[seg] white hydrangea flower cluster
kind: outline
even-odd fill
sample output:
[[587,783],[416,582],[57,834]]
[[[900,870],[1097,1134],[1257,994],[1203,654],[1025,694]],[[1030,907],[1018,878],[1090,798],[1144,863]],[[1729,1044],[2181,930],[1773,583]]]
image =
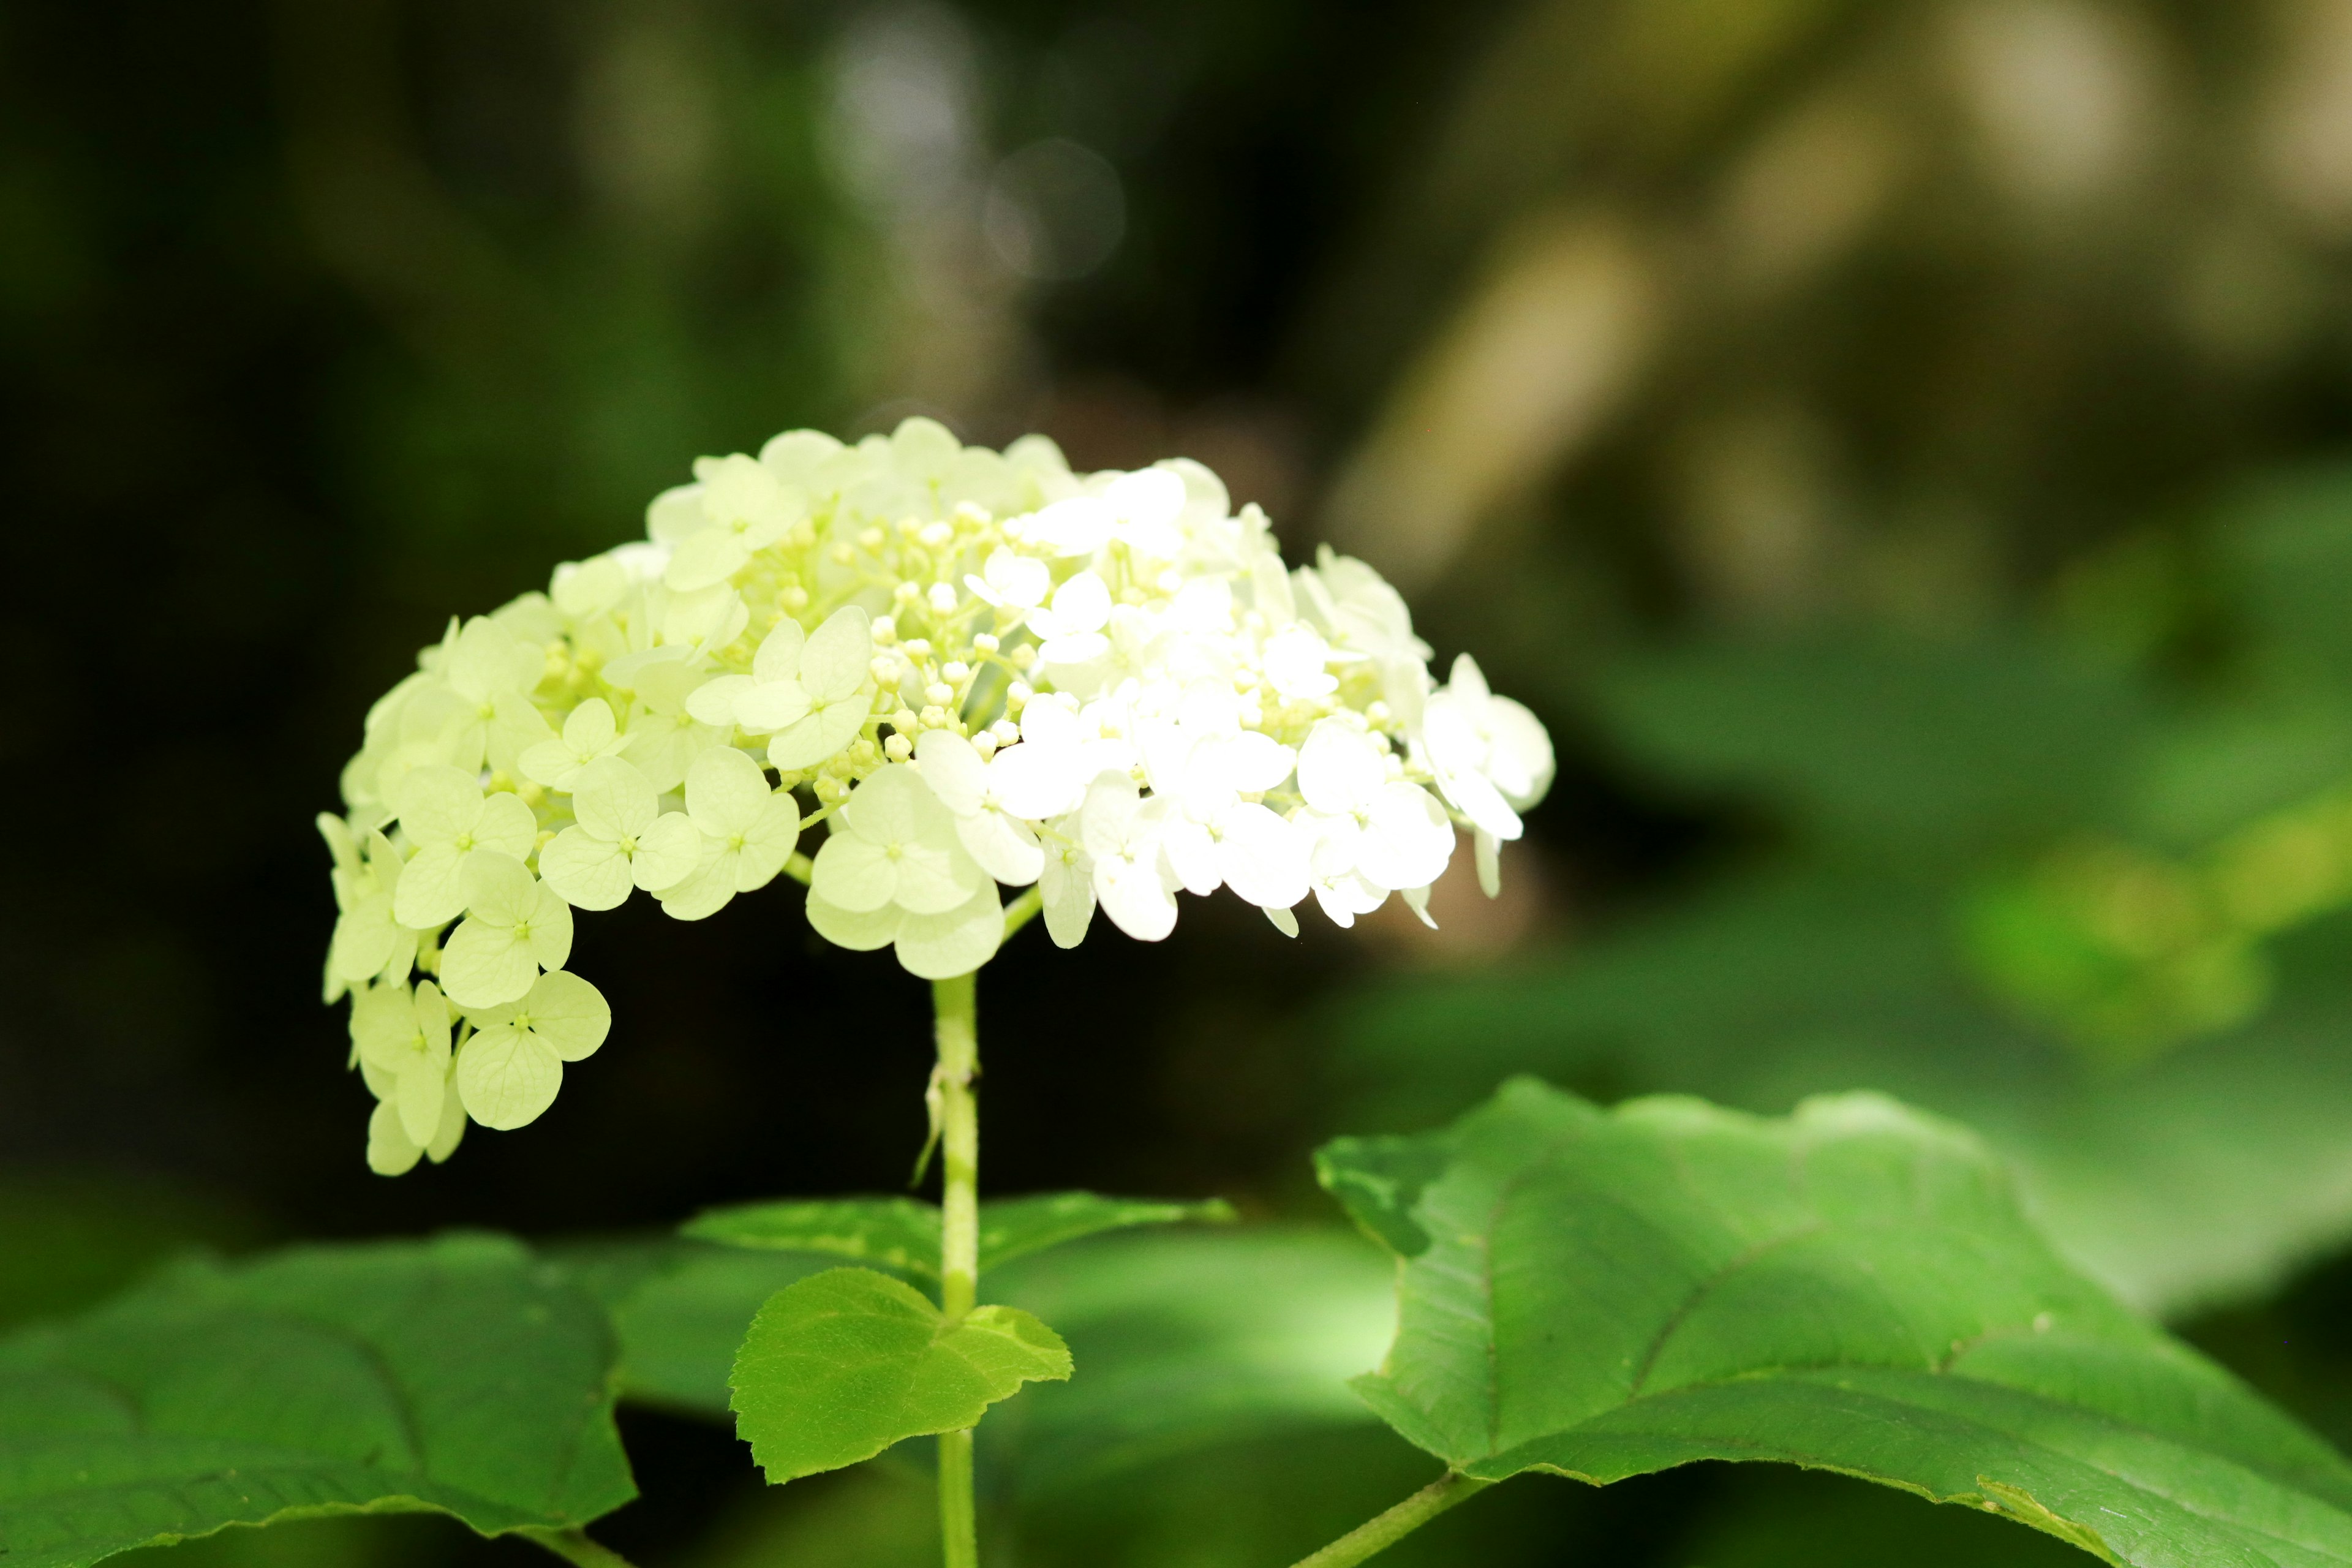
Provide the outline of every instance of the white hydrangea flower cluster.
[[[1308,896],[1341,927],[1398,895],[1421,914],[1465,826],[1490,895],[1498,849],[1552,780],[1551,742],[1525,707],[1493,694],[1467,655],[1437,687],[1402,598],[1366,564],[1325,552],[1315,566],[1286,570],[1258,508],[1234,512],[1219,479],[1183,458],[1130,473],[1073,474],[1052,442],[1032,436],[997,454],[919,418],[851,447],[806,430],[776,437],[758,455],[708,458],[648,508],[649,539],[557,568],[550,589],[451,627],[367,716],[363,746],[342,774],[346,816],[322,816],[340,914],[327,959],[327,1000],[351,994],[353,1059],[379,1102],[369,1128],[369,1163],[389,1174],[453,1152],[468,1120],[506,1130],[534,1121],[610,1027],[602,994],[567,970],[574,910],[609,910],[642,890],[676,919],[700,920],[786,872],[807,883],[811,925],[844,948],[893,949],[915,975],[945,979],[986,963],[1009,929],[1001,887],[1024,889],[1056,944],[1076,946],[1098,910],[1133,938],[1163,939],[1177,921],[1178,896],[1230,888],[1290,934]],[[796,847],[821,822],[825,835],[812,858]]]

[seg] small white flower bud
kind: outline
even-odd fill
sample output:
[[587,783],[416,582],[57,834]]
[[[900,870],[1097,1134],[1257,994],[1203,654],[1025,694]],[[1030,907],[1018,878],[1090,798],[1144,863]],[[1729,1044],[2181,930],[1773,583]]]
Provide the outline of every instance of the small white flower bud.
[[921,589],[914,583],[902,581],[895,588],[893,596],[895,601],[902,609],[914,607],[921,598]]
[[917,537],[927,549],[939,550],[950,543],[954,537],[954,529],[950,523],[941,521],[934,521],[921,528]]
[[983,761],[992,758],[998,749],[998,742],[992,731],[983,730],[972,737],[973,747]]
[[1018,713],[1034,695],[1033,688],[1024,681],[1014,680],[1007,687],[1006,704],[1009,712]]
[[856,552],[850,542],[845,542],[835,543],[830,552],[832,559],[838,564],[847,565],[854,563]]
[[1034,666],[1037,657],[1035,645],[1024,643],[1016,648],[1010,657],[1010,660],[1016,669],[1026,671]]
[[931,644],[927,638],[917,637],[907,640],[903,646],[905,653],[910,658],[918,660],[928,659],[932,651]]
[[921,728],[935,729],[945,727],[950,720],[943,706],[932,705],[923,709],[918,718]]
[[971,674],[971,666],[961,660],[950,660],[942,666],[940,672],[942,679],[950,683],[960,683]]
[[1000,745],[1010,745],[1017,742],[1020,736],[1019,726],[1009,719],[1001,719],[989,727],[991,733],[994,735]]
[[953,518],[957,524],[974,530],[985,528],[993,519],[988,509],[973,501],[960,501],[953,510]]
[[954,587],[944,582],[933,584],[929,591],[928,596],[930,606],[935,613],[941,615],[952,614],[957,607],[958,596]]
[[795,614],[805,609],[810,602],[810,595],[805,588],[796,584],[783,589],[779,593],[779,604],[787,612]]
[[930,703],[943,708],[953,703],[955,697],[954,688],[943,681],[935,681],[925,688],[923,694]]
[[904,733],[893,733],[883,742],[883,750],[892,761],[901,763],[907,762],[913,752],[913,742]]
[[897,640],[897,630],[895,617],[886,614],[874,619],[871,624],[871,635],[874,642],[878,646],[888,646]]
[[985,654],[993,654],[1001,647],[1001,640],[994,633],[982,632],[975,635],[972,640],[974,647],[979,651]]
[[859,547],[870,552],[881,550],[887,537],[879,526],[869,526],[856,534],[856,542]]
[[902,706],[889,714],[889,721],[895,730],[902,733],[910,733],[918,728],[919,722],[918,715],[909,708]]

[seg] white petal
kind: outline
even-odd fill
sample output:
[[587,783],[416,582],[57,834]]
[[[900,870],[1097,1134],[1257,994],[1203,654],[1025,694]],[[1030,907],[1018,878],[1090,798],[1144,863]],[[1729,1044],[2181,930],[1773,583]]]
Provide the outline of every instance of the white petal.
[[915,759],[922,778],[940,802],[957,816],[969,816],[982,810],[989,781],[989,765],[967,738],[950,730],[926,731],[916,742]]
[[1286,907],[1264,907],[1264,912],[1276,929],[1286,936],[1295,939],[1299,935],[1298,922],[1293,910]]
[[1333,718],[1318,721],[1298,751],[1297,768],[1299,793],[1311,808],[1334,815],[1349,814],[1367,806],[1384,781],[1384,766],[1380,750],[1369,736]]
[[762,640],[754,655],[753,676],[759,682],[765,683],[796,679],[800,672],[803,655],[808,640],[807,635],[798,622],[787,616],[779,620]]
[[641,770],[622,757],[603,756],[582,769],[573,784],[573,810],[581,827],[597,837],[612,842],[636,837],[654,823],[658,808],[658,795]]
[[494,926],[471,917],[457,926],[441,952],[440,977],[446,994],[462,1007],[472,1009],[517,1001],[526,994],[540,969],[528,946],[509,927]]
[[775,736],[769,746],[769,759],[780,771],[806,769],[833,757],[856,738],[871,710],[868,697],[854,694],[815,710]]
[[852,951],[874,951],[893,942],[908,916],[894,904],[866,912],[845,911],[820,897],[813,890],[806,901],[807,915],[813,928],[828,942]]
[[695,869],[658,894],[665,913],[674,919],[691,921],[706,918],[726,906],[735,895],[736,854],[707,840]]
[[498,851],[481,850],[466,856],[459,876],[467,911],[494,926],[513,927],[529,921],[537,905],[537,884],[520,858]]
[[1482,828],[1474,834],[1474,848],[1476,870],[1482,891],[1491,900],[1500,896],[1498,840]]
[[[1025,741],[1001,752],[988,764],[987,785],[1003,809],[1017,817],[1041,822],[1076,810],[1083,801],[1087,784],[1099,770],[1077,745],[1054,746]],[[1057,712],[1058,707],[1044,705]]]
[[1449,862],[1455,845],[1455,830],[1436,799],[1422,787],[1398,781],[1383,784],[1371,803],[1367,827],[1357,847],[1356,868],[1372,882],[1386,889],[1426,886],[1435,881]]
[[1034,830],[1025,824],[992,809],[958,820],[957,832],[965,850],[987,876],[1010,887],[1024,887],[1038,879],[1045,857]]
[[1218,846],[1206,825],[1186,818],[1171,818],[1160,837],[1160,847],[1177,879],[1188,891],[1202,897],[1213,892],[1223,882],[1223,865]]
[[1134,865],[1121,858],[1097,858],[1094,870],[1094,888],[1102,909],[1123,931],[1139,941],[1160,941],[1173,930],[1177,913],[1173,889],[1162,877],[1156,858]]
[[736,704],[740,698],[753,689],[755,684],[751,678],[740,675],[724,675],[703,683],[687,695],[686,707],[689,715],[700,722],[721,728],[736,723]]
[[380,1175],[395,1176],[404,1173],[417,1163],[425,1151],[406,1136],[395,1101],[386,1100],[376,1105],[369,1122],[366,1158],[370,1169]]
[[922,979],[943,980],[973,972],[993,956],[1003,941],[1004,920],[995,884],[984,881],[962,906],[936,914],[906,914],[894,943],[901,966]]
[[1090,570],[1079,573],[1061,584],[1051,598],[1051,612],[1039,626],[1048,637],[1098,632],[1108,623],[1113,603],[1106,582]]
[[748,563],[750,553],[740,534],[729,526],[710,525],[691,533],[678,542],[663,577],[667,586],[683,594],[724,582]]
[[419,1063],[400,1073],[394,1100],[404,1134],[420,1150],[432,1141],[440,1127],[446,1083],[445,1070],[440,1064]]
[[527,941],[530,952],[540,967],[549,971],[560,970],[568,959],[574,933],[574,922],[570,906],[550,888],[536,885],[537,906],[530,921]]
[[812,703],[809,694],[797,679],[781,679],[751,686],[738,696],[733,706],[735,722],[749,732],[772,733],[795,724],[810,713]]
[[1078,947],[1087,931],[1097,905],[1092,879],[1092,860],[1080,852],[1069,860],[1058,853],[1045,857],[1039,879],[1044,920],[1050,938],[1061,949]]
[[1308,895],[1307,835],[1263,805],[1244,803],[1227,811],[1219,817],[1216,864],[1223,880],[1242,898],[1263,908],[1290,908]]

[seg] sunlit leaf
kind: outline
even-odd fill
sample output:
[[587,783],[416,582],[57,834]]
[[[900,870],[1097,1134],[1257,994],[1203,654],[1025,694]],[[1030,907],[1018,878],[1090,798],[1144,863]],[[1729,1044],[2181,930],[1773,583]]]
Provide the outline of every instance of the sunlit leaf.
[[1543,1469],[1599,1484],[1701,1459],[1774,1460],[1844,1472],[2014,1519],[2123,1563],[2303,1564],[2352,1562],[2352,1466],[2209,1362],[2127,1311],[2065,1265],[2022,1218],[2002,1172],[1969,1134],[1873,1095],[1809,1100],[1790,1120],[1763,1121],[1682,1098],[1634,1100],[1611,1112],[1524,1079],[1447,1130],[1418,1138],[1339,1141],[1319,1157],[1325,1184],[1401,1258],[1398,1336],[1381,1369],[1356,1386],[1399,1433],[1465,1473],[1492,1479]]
[[772,1484],[856,1463],[905,1438],[966,1428],[1028,1381],[1067,1379],[1072,1364],[1068,1350],[1052,1330],[1020,1309],[984,1305],[952,1321],[905,1282],[865,1268],[837,1268],[810,1277],[779,1292],[760,1310],[737,1356],[730,1383],[739,1429]]
[[[740,1247],[811,1252],[856,1259],[937,1280],[941,1220],[936,1205],[902,1195],[866,1198],[794,1200],[738,1205],[708,1211],[681,1227],[688,1237]],[[1220,1200],[1194,1203],[1113,1198],[1076,1191],[992,1201],[981,1205],[978,1240],[979,1267],[983,1272],[1017,1258],[1109,1230],[1149,1225],[1231,1221],[1234,1211]]]

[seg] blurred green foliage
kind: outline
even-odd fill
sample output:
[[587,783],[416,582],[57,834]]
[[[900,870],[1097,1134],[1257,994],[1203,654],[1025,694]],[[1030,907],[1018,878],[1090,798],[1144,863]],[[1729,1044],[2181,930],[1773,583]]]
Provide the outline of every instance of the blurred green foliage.
[[[2352,1227],[2345,789],[2352,781],[2352,478],[2346,475],[2352,30],[2332,0],[1498,0],[1130,6],[1108,0],[79,5],[34,0],[0,17],[0,384],[20,662],[4,746],[20,824],[47,823],[64,776],[110,836],[22,829],[0,881],[0,1149],[30,1176],[0,1191],[0,1317],[68,1311],[185,1246],[489,1222],[538,1232],[666,1223],[713,1203],[887,1187],[920,1139],[921,1015],[877,1016],[867,969],[811,960],[770,908],[691,932],[624,931],[704,993],[614,998],[645,1026],[549,1126],[396,1192],[358,1169],[338,1026],[315,1005],[317,810],[366,703],[441,626],[621,535],[688,461],[805,421],[853,434],[922,408],[983,439],[1045,427],[1089,467],[1188,451],[1269,508],[1295,551],[1328,538],[1405,582],[1441,655],[1467,644],[1562,737],[1565,773],[1496,906],[1441,887],[1437,936],[1394,927],[1285,945],[1209,908],[1165,948],[1008,959],[989,1002],[991,1186],[1231,1194],[1251,1213],[1325,1221],[1303,1153],[1323,1133],[1433,1125],[1526,1068],[1602,1098],[1674,1088],[1777,1111],[1816,1089],[1883,1088],[1982,1127],[2077,1258],[2341,1440],[2352,1430],[2340,1253]],[[1032,1308],[1071,1331],[1079,1379],[1022,1397],[1039,1452],[1153,1460],[1085,1495],[1007,1469],[998,1493],[1026,1561],[1278,1563],[1416,1485],[1426,1470],[1312,1369],[1379,1338],[1337,1237],[1285,1285],[1270,1262],[1167,1237],[1092,1283],[1038,1273]],[[689,1419],[768,1261],[624,1243],[592,1271],[634,1311],[698,1321],[705,1351],[636,1363],[633,1445],[648,1495],[612,1527],[650,1562],[890,1562],[929,1535],[889,1464],[760,1495],[736,1449]],[[2027,1562],[2042,1542],[1850,1482],[1701,1470],[1589,1495],[1565,1485],[1479,1499],[1399,1552],[1432,1563]],[[524,1561],[427,1521],[229,1534],[184,1554],[226,1563]],[[1267,1390],[1260,1436],[1202,1447],[1217,1388],[1176,1371],[1262,1275],[1303,1303],[1294,1333],[1221,1353]],[[1167,1413],[1100,1447],[1053,1412],[1133,1387]],[[850,1026],[906,1035],[903,1056],[824,1049]],[[1092,997],[1134,1022],[1114,1041],[1074,1020]],[[187,810],[152,821],[158,774]]]

